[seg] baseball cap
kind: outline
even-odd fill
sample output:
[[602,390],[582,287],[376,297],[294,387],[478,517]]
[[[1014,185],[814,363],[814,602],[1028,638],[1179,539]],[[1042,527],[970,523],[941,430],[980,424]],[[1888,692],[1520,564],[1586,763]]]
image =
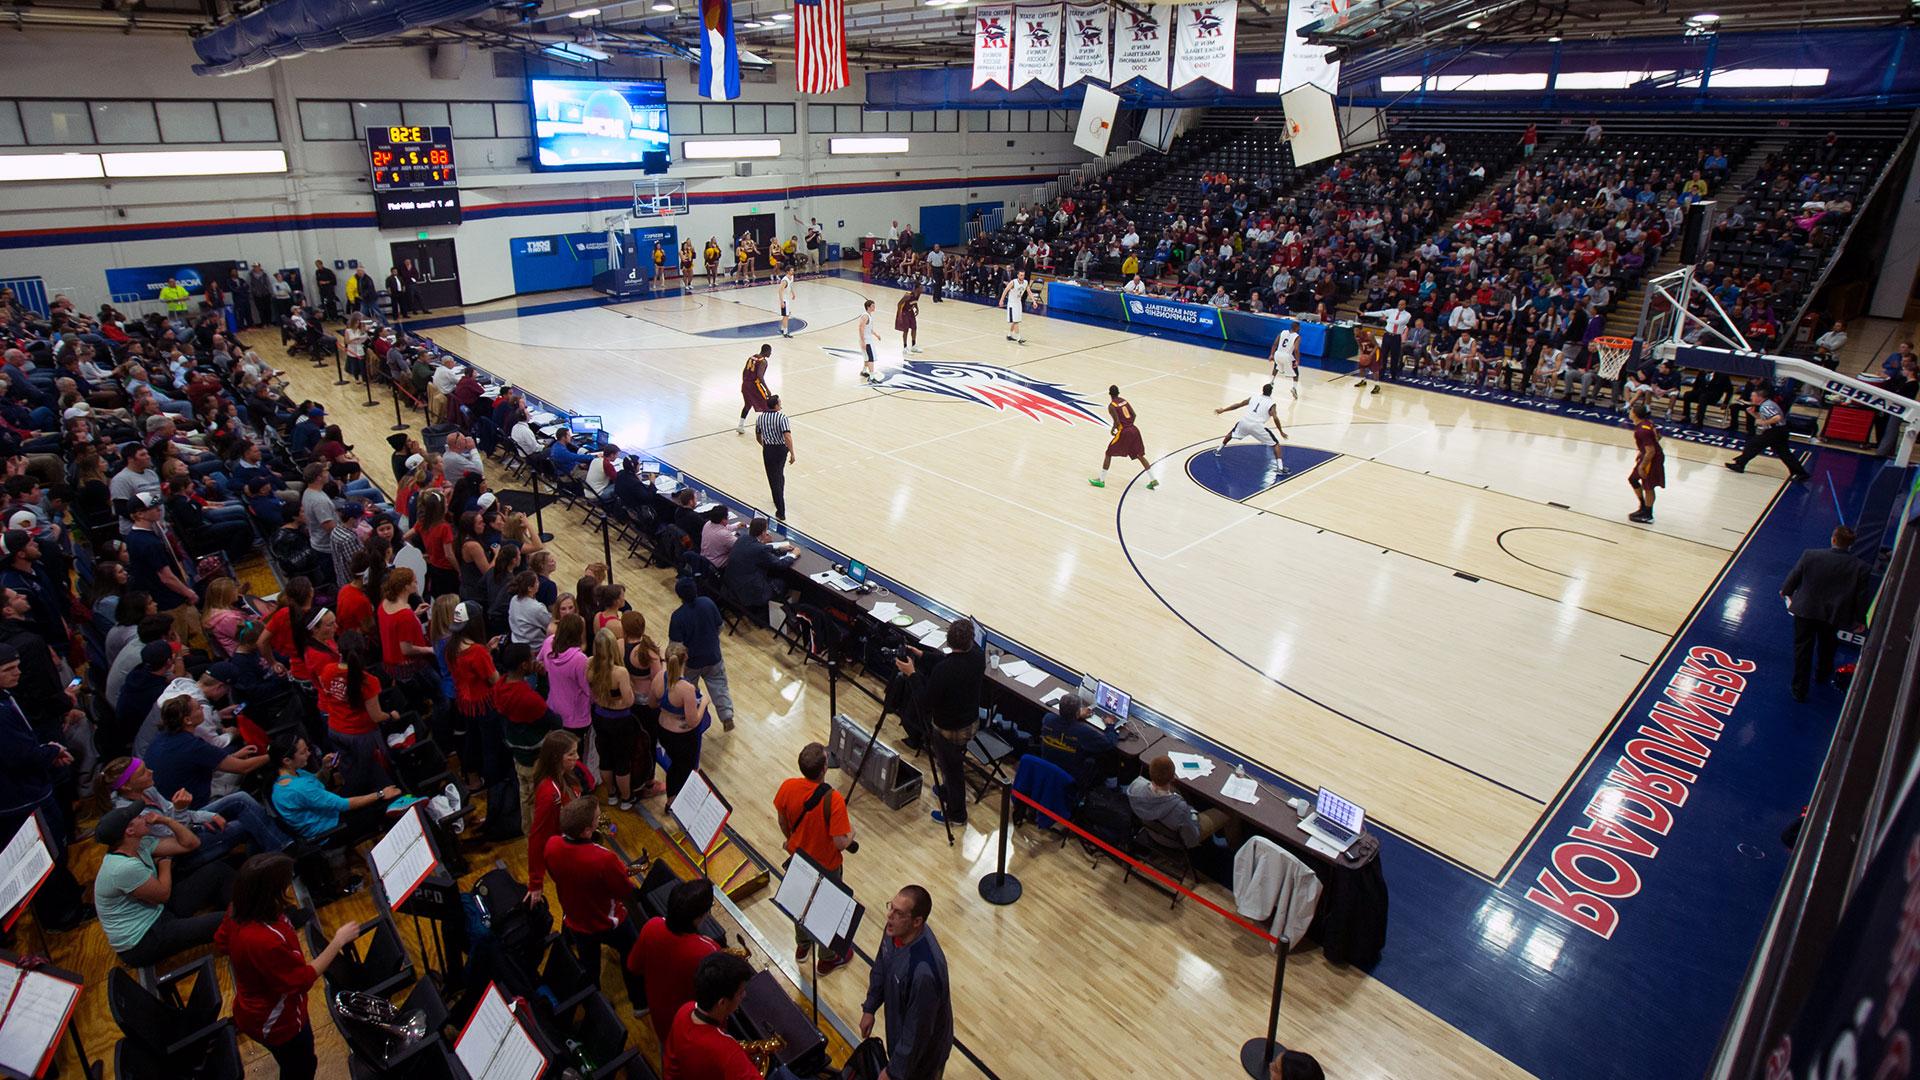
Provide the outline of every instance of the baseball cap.
[[164,504],[161,496],[155,492],[138,492],[133,497],[132,501],[139,510],[160,508]]
[[95,839],[110,848],[117,847],[123,840],[129,826],[142,812],[140,805],[131,804],[111,809],[99,819],[95,831]]
[[410,471],[417,469],[423,464],[425,460],[424,455],[416,453],[409,456],[405,461],[405,468]]
[[71,419],[81,417],[91,417],[92,409],[90,405],[84,402],[68,407],[63,414],[63,419]]
[[0,547],[8,556],[21,552],[33,539],[32,534],[22,529],[10,528],[0,538]]
[[163,639],[146,643],[142,648],[140,658],[143,666],[150,668],[171,663],[174,655],[171,645]]
[[479,510],[484,511],[494,506],[498,501],[494,493],[490,492],[483,492],[476,501],[476,506]]
[[8,520],[8,529],[31,531],[37,526],[38,522],[34,514],[26,510],[21,510],[14,513]]
[[205,673],[220,682],[229,684],[234,682],[238,676],[238,669],[234,664],[228,661],[219,661],[212,664],[207,668]]
[[457,631],[466,627],[471,620],[471,605],[462,601],[454,610],[450,624],[452,629]]

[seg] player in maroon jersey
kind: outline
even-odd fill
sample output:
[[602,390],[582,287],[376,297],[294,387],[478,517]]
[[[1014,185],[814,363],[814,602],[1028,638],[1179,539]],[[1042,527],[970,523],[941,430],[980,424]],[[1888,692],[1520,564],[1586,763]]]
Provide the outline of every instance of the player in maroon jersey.
[[1136,416],[1132,406],[1122,397],[1117,386],[1109,386],[1110,401],[1108,411],[1112,425],[1112,436],[1106,449],[1099,477],[1088,480],[1092,486],[1104,489],[1109,468],[1113,457],[1131,458],[1139,463],[1143,473],[1148,475],[1147,490],[1157,488],[1159,482],[1151,477],[1149,463],[1145,455],[1142,437],[1136,425]]
[[1651,525],[1657,489],[1664,486],[1664,453],[1660,443],[1659,432],[1651,420],[1648,405],[1642,400],[1632,406],[1631,413],[1634,423],[1633,434],[1637,452],[1636,463],[1629,477],[1629,484],[1634,489],[1640,505],[1638,510],[1629,516],[1628,521]]
[[743,407],[735,433],[744,433],[747,428],[748,416],[753,413],[769,411],[768,399],[771,395],[765,380],[772,349],[771,345],[763,344],[758,353],[749,356],[743,367],[741,389]]

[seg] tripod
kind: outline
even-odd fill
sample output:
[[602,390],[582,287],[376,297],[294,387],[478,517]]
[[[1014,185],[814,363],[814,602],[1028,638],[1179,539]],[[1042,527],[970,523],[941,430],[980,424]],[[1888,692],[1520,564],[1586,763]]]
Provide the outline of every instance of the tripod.
[[[875,698],[881,707],[881,711],[867,740],[844,797],[849,806],[858,788],[866,766],[890,711],[885,700]],[[927,755],[928,773],[933,783],[937,800],[941,789],[937,756],[930,751]],[[838,661],[829,660],[828,665],[830,688],[836,687],[838,680]],[[950,848],[955,842],[951,821],[947,820],[942,801],[942,818]],[[858,682],[850,683],[870,698],[874,697],[873,693]]]

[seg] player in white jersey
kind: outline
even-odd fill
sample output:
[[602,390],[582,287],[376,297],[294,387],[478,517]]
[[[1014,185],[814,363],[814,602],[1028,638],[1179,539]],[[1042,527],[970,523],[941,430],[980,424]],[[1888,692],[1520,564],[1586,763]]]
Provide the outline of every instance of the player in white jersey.
[[[1279,439],[1286,437],[1273,400],[1273,383],[1267,383],[1261,389],[1260,394],[1215,410],[1216,416],[1242,407],[1246,410],[1213,453],[1217,456],[1226,445],[1238,438],[1269,445],[1272,449],[1274,464],[1280,473],[1285,473]],[[1272,429],[1266,425],[1270,418],[1272,422]]]
[[1276,336],[1270,355],[1270,361],[1272,366],[1271,377],[1277,382],[1282,379],[1292,380],[1291,395],[1296,400],[1299,395],[1300,368],[1298,357],[1300,334],[1290,325]]
[[1023,345],[1027,342],[1021,332],[1021,322],[1023,311],[1024,300],[1030,288],[1025,271],[1020,271],[1014,278],[1009,280],[1003,288],[999,302],[1007,311],[1010,327],[1007,338]]
[[865,358],[861,374],[863,381],[871,382],[873,378],[876,355],[880,340],[875,323],[874,312],[875,302],[867,299],[864,303],[863,313],[858,320],[857,331]]
[[791,268],[783,271],[778,287],[778,298],[780,317],[780,330],[783,337],[790,338],[789,325],[790,308],[794,298],[794,286]]

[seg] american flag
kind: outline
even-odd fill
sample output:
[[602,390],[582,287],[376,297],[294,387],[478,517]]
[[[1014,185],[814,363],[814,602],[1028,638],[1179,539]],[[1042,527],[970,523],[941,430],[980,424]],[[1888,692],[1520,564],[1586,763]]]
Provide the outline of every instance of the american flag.
[[794,21],[797,65],[797,88],[801,93],[824,94],[846,87],[849,83],[849,77],[844,25],[844,0],[796,0]]

